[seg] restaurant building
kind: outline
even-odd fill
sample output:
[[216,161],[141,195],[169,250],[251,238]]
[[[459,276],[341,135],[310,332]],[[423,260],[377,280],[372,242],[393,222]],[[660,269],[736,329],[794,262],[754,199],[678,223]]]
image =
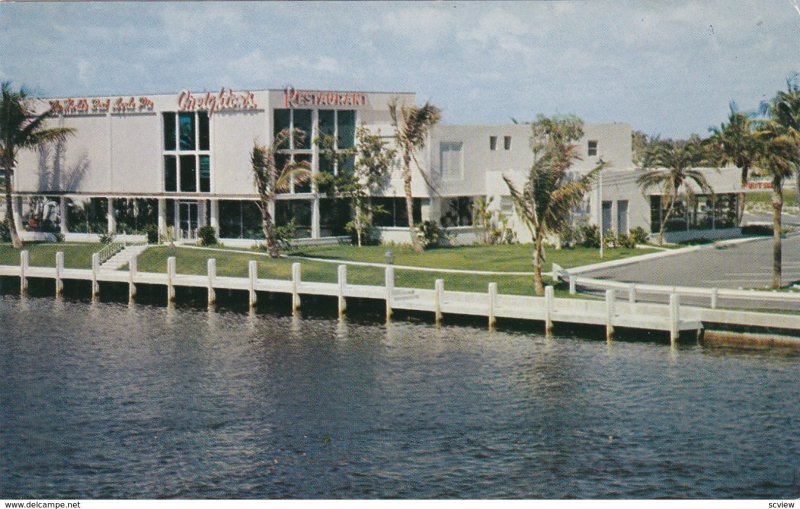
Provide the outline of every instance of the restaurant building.
[[[324,157],[316,140],[332,136],[334,152],[354,147],[356,127],[362,125],[392,143],[394,131],[388,109],[390,101],[413,105],[417,101],[414,93],[299,90],[289,87],[282,89],[254,91],[221,90],[212,92],[182,91],[178,94],[48,99],[41,104],[57,112],[52,124],[74,128],[76,133],[64,142],[20,153],[16,175],[14,203],[18,229],[32,239],[43,232],[60,232],[73,239],[94,238],[99,234],[141,235],[149,225],[156,225],[163,238],[192,239],[200,226],[211,225],[225,244],[251,244],[262,237],[250,159],[253,143],[270,144],[275,134],[288,127],[311,134],[280,151],[277,163],[306,161],[314,174],[349,171],[353,160]],[[530,241],[529,233],[514,211],[503,175],[521,183],[531,165],[530,126],[522,124],[484,126],[438,124],[417,159],[431,177],[425,180],[418,173],[413,177],[414,222],[434,221],[450,230],[451,243],[473,243],[483,234],[476,226],[473,211],[477,199],[485,199],[496,221],[501,216],[520,242]],[[602,183],[576,213],[576,218],[596,225],[602,217],[604,231],[624,232],[637,226],[652,230],[654,198],[643,195],[635,183],[638,172],[631,160],[631,126],[624,124],[588,124],[579,145],[580,160],[571,169],[577,173],[587,172],[602,159],[609,164]],[[278,195],[273,212],[278,226],[294,221],[298,237],[319,238],[342,235],[350,213],[346,203],[319,192],[315,182],[291,184],[288,192]],[[386,212],[374,217],[377,235],[385,242],[408,242],[407,218],[399,162],[387,184],[371,199]],[[702,205],[699,212],[685,209],[685,226],[715,224],[715,209],[721,215],[718,196],[713,205]],[[736,172],[722,172],[718,192],[737,193]]]

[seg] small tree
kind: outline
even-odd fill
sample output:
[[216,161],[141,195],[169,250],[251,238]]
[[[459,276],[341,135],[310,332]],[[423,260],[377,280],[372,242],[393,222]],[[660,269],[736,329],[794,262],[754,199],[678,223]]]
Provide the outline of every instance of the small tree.
[[415,230],[413,215],[412,174],[412,161],[420,172],[429,187],[433,188],[427,171],[420,165],[416,157],[416,151],[422,149],[426,141],[427,136],[430,131],[439,121],[441,117],[441,110],[427,102],[421,107],[414,106],[398,105],[396,98],[389,103],[389,111],[395,131],[395,140],[402,158],[402,172],[406,202],[406,210],[412,246],[416,252],[422,252],[424,248]]
[[551,235],[558,234],[569,227],[569,219],[573,209],[582,202],[585,194],[589,190],[599,171],[606,165],[602,162],[587,174],[571,178],[568,171],[574,161],[578,159],[577,146],[574,142],[583,136],[582,120],[573,116],[548,118],[540,115],[532,125],[534,162],[522,189],[518,189],[508,177],[503,177],[510,191],[516,210],[531,232],[533,243],[532,263],[534,270],[535,293],[543,296],[544,288],[542,276],[542,266],[545,261],[545,239]]
[[637,183],[644,193],[653,186],[660,188],[662,195],[662,207],[666,207],[666,212],[661,219],[659,237],[659,244],[663,244],[663,238],[665,227],[674,210],[682,189],[688,199],[693,199],[695,195],[694,190],[691,185],[687,185],[690,181],[695,183],[704,193],[713,194],[713,190],[702,172],[693,168],[706,165],[708,160],[706,153],[701,143],[697,139],[688,141],[658,141],[653,143],[645,153],[643,164],[646,171],[637,179]]
[[[356,145],[351,149],[335,150],[335,138],[330,136],[322,138],[319,142],[321,157],[338,164],[338,170],[335,177],[325,174],[319,174],[318,187],[328,187],[331,194],[343,197],[349,201],[351,210],[352,218],[346,225],[347,230],[355,233],[357,245],[361,247],[365,230],[371,227],[373,214],[383,211],[371,205],[370,196],[385,187],[397,150],[387,147],[379,132],[374,134],[362,124],[356,129]],[[349,160],[353,161],[352,171],[347,171],[344,164]]]
[[294,140],[295,146],[300,146],[306,134],[296,128],[293,132],[288,129],[284,129],[277,134],[269,148],[255,142],[251,154],[251,165],[255,183],[259,196],[258,206],[262,219],[262,228],[266,242],[268,254],[273,258],[279,257],[279,246],[276,240],[274,220],[271,211],[277,193],[289,191],[293,179],[297,183],[307,182],[311,176],[311,172],[306,162],[298,162],[294,163],[287,161],[282,167],[278,167],[276,160],[276,155],[279,149],[285,148],[290,139]]
[[31,149],[50,142],[62,141],[75,132],[73,128],[46,128],[44,122],[54,114],[50,108],[42,113],[36,113],[33,101],[26,89],[22,88],[18,91],[12,90],[10,82],[3,82],[0,86],[0,92],[2,96],[0,100],[0,167],[3,171],[6,206],[6,222],[14,248],[21,249],[22,243],[16,228],[12,203],[14,169],[16,165],[19,149]]

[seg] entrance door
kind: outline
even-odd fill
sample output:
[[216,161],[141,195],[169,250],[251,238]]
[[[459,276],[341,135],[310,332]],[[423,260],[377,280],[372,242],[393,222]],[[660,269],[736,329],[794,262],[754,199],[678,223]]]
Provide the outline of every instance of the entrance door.
[[197,202],[179,202],[179,235],[181,239],[190,240],[194,239],[196,235],[196,231],[198,227],[198,206]]

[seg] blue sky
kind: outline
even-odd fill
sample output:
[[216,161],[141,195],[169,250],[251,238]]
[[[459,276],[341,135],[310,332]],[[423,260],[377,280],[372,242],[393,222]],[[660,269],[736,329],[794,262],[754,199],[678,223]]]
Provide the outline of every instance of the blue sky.
[[418,102],[429,100],[443,109],[445,123],[492,124],[534,118],[536,114],[575,113],[588,122],[625,122],[647,133],[682,138],[694,132],[706,137],[708,127],[724,121],[732,98],[743,109],[752,108],[784,87],[787,76],[800,69],[800,7],[797,0],[707,1],[639,1],[530,2],[344,3],[56,3],[1,3],[0,11],[0,79],[27,85],[44,96],[122,95],[148,93],[175,93],[185,88],[197,90],[280,88],[287,85],[304,88],[417,92]]

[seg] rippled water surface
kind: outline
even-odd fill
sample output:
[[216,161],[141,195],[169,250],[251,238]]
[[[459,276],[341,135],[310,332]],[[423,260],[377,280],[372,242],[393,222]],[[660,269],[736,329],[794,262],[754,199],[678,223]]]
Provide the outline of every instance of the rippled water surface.
[[454,497],[485,498],[636,497],[798,498],[800,489],[800,355],[792,352],[754,351],[686,345],[674,349],[662,343],[613,342],[573,338],[546,339],[533,334],[396,322],[389,326],[328,320],[110,304],[93,304],[5,296],[0,301],[0,498],[269,498]]

